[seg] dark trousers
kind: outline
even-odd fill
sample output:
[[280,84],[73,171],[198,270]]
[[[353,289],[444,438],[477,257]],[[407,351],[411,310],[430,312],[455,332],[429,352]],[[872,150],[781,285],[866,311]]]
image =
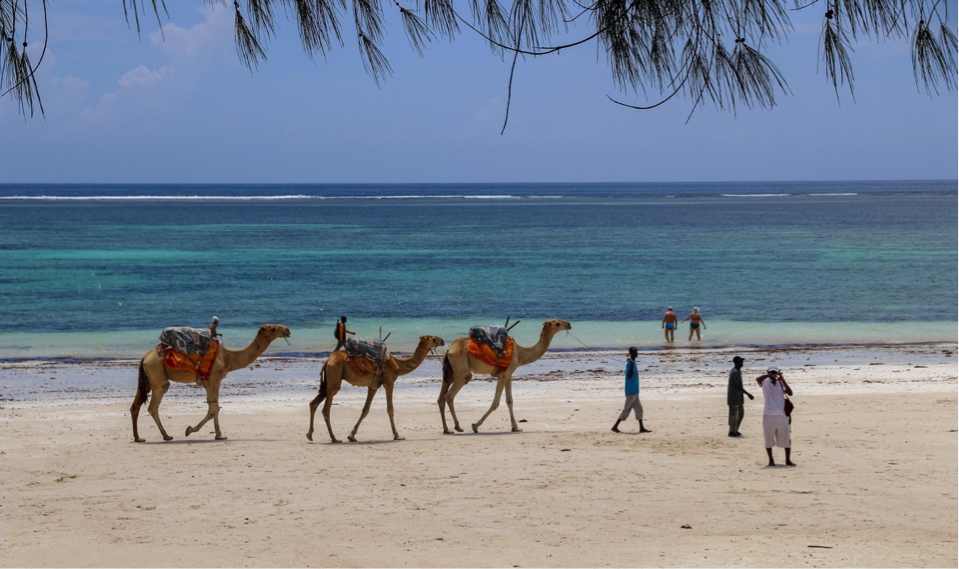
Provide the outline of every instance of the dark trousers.
[[739,404],[737,405],[729,405],[729,420],[728,418],[730,433],[739,433],[739,429],[744,417],[744,404]]

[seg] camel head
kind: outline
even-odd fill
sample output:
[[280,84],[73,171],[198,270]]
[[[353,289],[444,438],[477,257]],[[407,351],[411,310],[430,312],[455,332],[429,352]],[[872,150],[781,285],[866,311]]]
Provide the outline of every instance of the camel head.
[[571,325],[568,321],[559,319],[552,319],[544,322],[543,327],[543,331],[551,336],[552,336],[561,331],[566,331],[571,330]]
[[428,335],[424,335],[419,337],[419,345],[427,347],[427,349],[431,351],[438,347],[446,345],[443,339],[437,336]]
[[262,334],[271,342],[278,338],[289,338],[291,334],[289,328],[283,325],[273,324],[265,324],[260,326],[258,334]]

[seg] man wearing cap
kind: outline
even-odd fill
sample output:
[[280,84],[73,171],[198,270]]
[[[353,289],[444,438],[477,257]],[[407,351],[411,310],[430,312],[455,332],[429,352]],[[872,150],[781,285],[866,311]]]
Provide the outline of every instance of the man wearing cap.
[[794,394],[777,367],[771,365],[765,374],[755,378],[763,390],[764,400],[763,428],[765,444],[770,466],[775,466],[772,451],[772,446],[778,446],[785,449],[786,466],[796,466],[790,459],[791,445],[791,436],[789,420],[785,412],[785,394],[792,396]]
[[729,437],[737,437],[741,436],[739,429],[744,416],[744,393],[751,401],[755,397],[744,389],[741,372],[744,359],[739,356],[733,357],[734,369],[730,371],[728,384],[727,397],[727,402],[729,409]]

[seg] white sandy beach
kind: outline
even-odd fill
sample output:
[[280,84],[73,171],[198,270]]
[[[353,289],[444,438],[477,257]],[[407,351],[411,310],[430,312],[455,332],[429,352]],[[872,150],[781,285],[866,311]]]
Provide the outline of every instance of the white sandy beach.
[[[202,392],[175,384],[160,410],[174,441],[163,443],[144,407],[139,422],[146,444],[133,444],[128,409],[135,387],[135,362],[4,364],[0,369],[3,392],[0,438],[3,566],[784,566],[956,566],[957,560],[957,364],[954,344],[872,348],[739,351],[748,358],[744,375],[757,400],[747,402],[742,439],[727,438],[725,384],[732,352],[683,350],[642,353],[642,396],[649,435],[610,433],[622,401],[621,353],[553,353],[515,377],[515,407],[525,433],[510,433],[505,403],[489,418],[480,434],[442,435],[436,404],[438,363],[431,359],[396,392],[396,420],[405,441],[392,441],[382,394],[359,433],[360,443],[329,444],[320,415],[314,444],[304,438],[319,362],[267,359],[226,379],[244,387],[223,390],[221,420],[228,442],[213,441],[212,425],[186,439],[181,433],[206,412]],[[761,430],[762,397],[748,380],[775,361],[796,391],[793,437],[795,468],[767,468]],[[348,386],[334,399],[333,426],[343,439],[358,416],[366,391]],[[456,399],[463,426],[475,421],[489,405],[494,385],[475,380]],[[107,387],[72,401],[66,391],[49,398],[9,394],[33,380],[41,393],[86,380]],[[129,383],[129,395],[110,387],[119,380]]]

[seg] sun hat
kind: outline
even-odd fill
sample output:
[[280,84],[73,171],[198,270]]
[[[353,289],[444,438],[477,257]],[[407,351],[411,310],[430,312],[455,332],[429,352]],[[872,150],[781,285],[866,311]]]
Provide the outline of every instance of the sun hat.
[[778,367],[774,366],[770,366],[767,368],[767,372],[770,373],[774,373],[774,372],[778,373],[779,371]]

